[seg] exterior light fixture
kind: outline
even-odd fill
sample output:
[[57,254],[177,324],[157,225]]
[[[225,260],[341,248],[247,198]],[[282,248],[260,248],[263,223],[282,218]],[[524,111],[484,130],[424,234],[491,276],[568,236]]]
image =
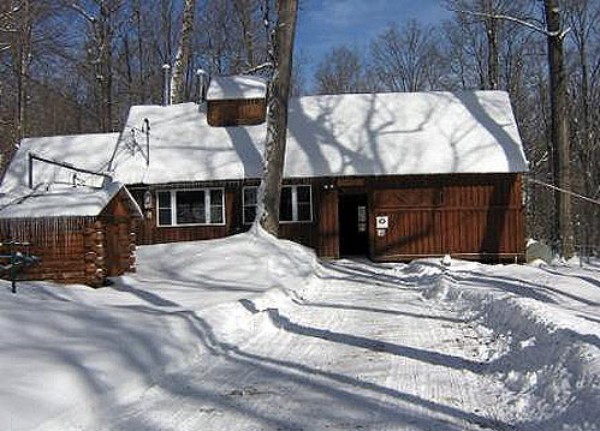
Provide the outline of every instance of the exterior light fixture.
[[150,190],[146,190],[143,196],[143,206],[145,210],[151,210],[153,206],[153,196],[151,191]]

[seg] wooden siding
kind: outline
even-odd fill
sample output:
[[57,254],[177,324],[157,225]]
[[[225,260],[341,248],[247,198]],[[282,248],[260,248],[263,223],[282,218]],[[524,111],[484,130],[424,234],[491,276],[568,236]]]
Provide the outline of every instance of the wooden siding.
[[[190,189],[208,187],[224,187],[225,211],[225,225],[160,226],[157,225],[157,201],[153,198],[153,207],[149,210],[144,210],[144,220],[138,224],[136,230],[137,244],[142,245],[214,239],[223,237],[244,231],[241,212],[242,204],[241,189],[242,181],[233,181],[226,184],[219,183],[201,184],[188,184],[185,188]],[[131,189],[131,193],[142,209],[143,207],[143,198],[146,188],[135,187]],[[183,189],[182,184],[155,185],[151,190],[154,198],[156,190]]]
[[458,257],[485,260],[522,260],[524,256],[524,244],[523,211],[520,195],[520,179],[518,175],[498,175],[487,175],[438,178],[433,177],[426,181],[420,179],[414,184],[379,184],[373,195],[372,216],[383,215],[389,216],[389,228],[384,237],[378,237],[373,227],[372,232],[374,240],[372,254],[376,260],[405,260],[425,256],[439,256],[447,253]]
[[207,101],[207,120],[209,125],[215,127],[235,126],[244,125],[255,125],[263,123],[266,117],[266,99],[248,99],[244,100],[229,100]]
[[320,256],[330,258],[335,258],[339,257],[339,239],[338,206],[338,194],[336,190],[328,189],[319,194],[321,200],[317,202],[315,211],[318,219],[318,246],[317,251]]
[[[524,236],[520,178],[517,174],[492,174],[488,175],[452,175],[389,177],[331,178],[306,179],[286,181],[285,184],[312,184],[313,218],[311,222],[280,224],[280,236],[314,248],[319,256],[333,258],[340,257],[339,238],[339,219],[345,215],[338,213],[340,196],[347,194],[366,194],[369,198],[369,228],[370,258],[383,261],[407,260],[427,256],[438,256],[449,253],[457,257],[485,260],[510,260],[524,258]],[[250,227],[242,221],[242,191],[244,186],[259,185],[257,180],[187,184],[187,188],[198,187],[225,187],[226,226],[160,227],[156,225],[156,206],[147,213],[147,217],[137,230],[139,244],[148,244],[181,241],[213,239],[245,231]],[[388,215],[389,227],[384,237],[378,237],[374,218],[379,215]],[[145,188],[132,188],[132,193],[141,205]],[[153,191],[171,188],[181,188],[182,184],[153,186]]]
[[[136,227],[137,244],[142,245],[186,241],[206,240],[219,238],[247,231],[251,225],[243,223],[243,186],[257,186],[260,182],[256,180],[241,181],[213,182],[189,184],[184,186],[189,189],[209,187],[221,187],[225,189],[225,225],[172,226],[172,227],[158,226],[156,220],[156,200],[154,199],[152,209],[145,211],[145,219]],[[284,184],[312,184],[313,220],[309,222],[289,223],[281,223],[280,228],[280,236],[320,250],[319,242],[321,237],[319,235],[320,229],[328,230],[333,222],[337,223],[337,216],[332,217],[330,213],[325,214],[331,219],[329,224],[320,226],[319,221],[322,216],[322,211],[317,211],[323,198],[323,180],[301,180],[288,182]],[[141,207],[143,203],[143,196],[147,188],[137,185],[130,188],[132,194]],[[153,185],[151,189],[153,193],[158,190],[181,189],[183,184],[176,184]],[[327,253],[333,253],[337,246],[337,235],[335,239],[330,238]],[[332,206],[330,201],[328,208],[336,210],[337,200]],[[335,233],[335,226],[333,231],[328,231]],[[336,246],[332,245],[335,240]]]

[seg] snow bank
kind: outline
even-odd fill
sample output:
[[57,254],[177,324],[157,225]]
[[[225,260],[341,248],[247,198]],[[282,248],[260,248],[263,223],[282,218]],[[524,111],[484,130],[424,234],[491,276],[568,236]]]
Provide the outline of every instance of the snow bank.
[[[544,297],[543,287],[528,293],[533,297],[527,297],[527,289],[532,287],[521,282],[521,291],[510,292],[507,285],[503,285],[502,277],[486,278],[480,276],[483,266],[479,264],[464,264],[450,269],[440,266],[437,275],[433,275],[423,294],[426,299],[442,300],[454,307],[460,307],[465,315],[480,325],[479,331],[488,341],[488,346],[479,353],[486,364],[485,372],[504,382],[505,386],[513,393],[513,397],[506,400],[508,421],[519,425],[519,429],[570,430],[595,430],[600,422],[600,411],[597,407],[600,403],[600,341],[598,320],[588,318],[577,309],[571,310],[559,302],[560,296],[568,293]],[[415,267],[426,265],[430,271],[435,264],[418,262]]]
[[[10,293],[8,282],[0,282],[0,428],[17,430],[180,429],[186,419],[190,429],[291,429],[290,424],[303,424],[293,429],[496,429],[589,431],[598,429],[600,396],[600,357],[598,336],[600,320],[600,280],[597,267],[587,271],[572,267],[489,266],[454,260],[449,268],[433,258],[408,264],[377,264],[365,260],[320,263],[312,251],[293,242],[277,240],[256,226],[249,232],[218,240],[139,247],[137,274],[116,278],[114,286],[94,291],[83,286],[61,286],[45,282],[21,283],[17,296]],[[247,407],[272,421],[246,414]]]
[[498,376],[520,399],[513,412],[515,419],[547,424],[545,429],[552,429],[558,415],[562,429],[590,429],[600,423],[600,412],[597,408],[600,403],[600,339],[598,335],[598,325],[564,312],[561,308],[539,303],[535,300],[526,298],[498,298],[488,296],[483,299],[475,297],[471,301],[483,311],[479,321],[494,332],[494,337],[503,337],[507,345],[506,353],[490,361],[488,371]]
[[277,240],[258,227],[249,232],[217,241],[141,247],[138,252],[139,266],[138,275],[118,277],[112,287],[98,290],[76,285],[65,286],[44,282],[21,282],[16,295],[10,293],[10,283],[0,280],[0,339],[4,350],[0,354],[0,424],[3,429],[28,430],[40,425],[40,429],[67,429],[71,421],[79,427],[96,429],[99,420],[110,416],[110,406],[141,395],[140,391],[197,362],[202,362],[207,352],[226,352],[234,346],[240,347],[259,334],[267,320],[248,311],[238,299],[259,297],[258,302],[273,307],[308,287],[317,260],[313,252],[295,243]]
[[254,273],[247,277],[259,278],[263,291],[233,303],[229,302],[220,304],[206,313],[207,322],[214,323],[217,337],[233,344],[240,344],[246,339],[268,331],[272,328],[273,323],[265,311],[284,309],[308,295],[315,286],[319,263],[314,251],[295,242],[277,239],[268,233],[258,225],[254,225],[249,232],[238,235],[235,243],[247,243],[249,249],[241,255],[257,257],[256,264],[248,266]]

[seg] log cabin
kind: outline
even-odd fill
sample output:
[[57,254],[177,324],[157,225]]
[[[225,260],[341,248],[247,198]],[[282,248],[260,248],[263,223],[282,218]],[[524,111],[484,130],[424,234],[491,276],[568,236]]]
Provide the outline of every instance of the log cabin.
[[56,282],[86,284],[93,287],[100,287],[106,284],[108,277],[118,276],[128,272],[135,272],[136,243],[135,232],[135,221],[143,217],[141,210],[126,188],[118,182],[113,182],[100,187],[77,187],[54,184],[28,191],[13,191],[0,196],[0,253],[3,257],[16,252],[26,253],[38,257],[41,261],[19,274],[19,280],[51,280]]
[[[523,260],[525,247],[521,175],[529,169],[507,92],[476,91],[459,93],[440,92],[325,95],[294,98],[290,101],[285,165],[280,214],[280,236],[312,247],[323,259],[360,255],[376,261],[400,261],[444,255],[490,262]],[[252,76],[214,77],[201,101],[189,103],[131,107],[122,133],[103,139],[93,135],[82,135],[76,138],[54,137],[25,139],[6,172],[0,192],[38,182],[51,183],[54,173],[31,165],[27,155],[42,152],[46,156],[92,172],[102,173],[123,184],[144,213],[136,228],[136,240],[139,245],[219,238],[248,230],[255,217],[258,187],[263,168],[267,107],[265,82]]]

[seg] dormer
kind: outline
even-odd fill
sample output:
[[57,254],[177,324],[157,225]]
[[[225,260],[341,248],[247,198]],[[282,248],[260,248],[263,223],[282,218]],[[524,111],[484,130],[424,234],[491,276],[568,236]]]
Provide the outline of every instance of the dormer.
[[266,97],[267,87],[265,79],[253,76],[238,75],[225,77],[212,77],[206,96],[207,106],[207,116],[208,124],[214,127],[222,127],[246,125],[256,125],[264,122],[266,115]]

